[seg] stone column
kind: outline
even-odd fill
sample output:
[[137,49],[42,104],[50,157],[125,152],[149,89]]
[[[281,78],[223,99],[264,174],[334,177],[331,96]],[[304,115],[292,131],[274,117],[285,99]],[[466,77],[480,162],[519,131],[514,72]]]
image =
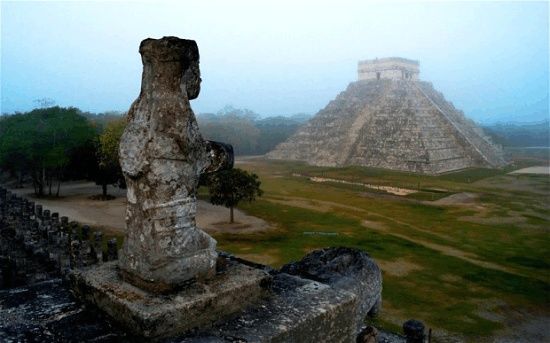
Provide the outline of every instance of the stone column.
[[216,241],[197,227],[195,222],[196,206],[196,191],[200,173],[233,166],[232,150],[230,146],[204,141],[199,132],[197,123],[188,101],[198,96],[200,89],[199,52],[195,41],[169,37],[159,39],[147,39],[141,42],[139,51],[142,57],[143,67],[141,93],[128,112],[128,124],[122,136],[120,146],[120,162],[126,180],[128,202],[126,216],[126,234],[119,261],[122,276],[128,281],[140,287],[155,291],[163,291],[175,288],[193,278],[208,278],[214,274],[217,256]]

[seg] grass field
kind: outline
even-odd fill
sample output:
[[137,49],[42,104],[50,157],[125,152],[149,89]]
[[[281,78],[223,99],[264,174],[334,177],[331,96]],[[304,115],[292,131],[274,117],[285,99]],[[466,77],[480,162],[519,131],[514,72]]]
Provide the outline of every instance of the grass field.
[[[532,320],[547,320],[549,316],[550,265],[549,250],[550,210],[549,205],[550,183],[548,176],[506,175],[512,168],[501,170],[474,169],[435,177],[358,167],[336,168],[321,168],[293,162],[279,162],[251,159],[237,166],[259,174],[265,195],[256,202],[238,207],[271,223],[273,229],[266,232],[250,234],[216,234],[219,248],[261,263],[267,263],[277,267],[301,257],[313,249],[330,246],[350,246],[366,250],[381,266],[384,278],[383,309],[376,323],[386,329],[398,331],[404,320],[415,318],[423,321],[434,330],[434,341],[462,340],[475,342],[502,334],[509,325],[517,324],[516,331]],[[356,183],[406,188],[417,192],[402,197],[360,186]],[[321,183],[310,181],[313,176],[342,180],[350,183],[325,182]],[[441,202],[451,195],[452,202]]]

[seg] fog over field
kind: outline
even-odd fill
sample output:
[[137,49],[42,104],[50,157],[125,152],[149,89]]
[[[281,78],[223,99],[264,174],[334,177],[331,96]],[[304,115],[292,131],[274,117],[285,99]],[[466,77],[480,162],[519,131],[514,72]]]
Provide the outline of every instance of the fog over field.
[[51,98],[60,106],[76,106],[84,111],[101,112],[111,110],[126,111],[139,92],[141,61],[136,47],[143,38],[172,35],[197,40],[201,55],[202,93],[192,104],[196,113],[216,111],[228,104],[241,108],[248,108],[262,116],[316,113],[356,78],[357,60],[398,55],[420,61],[421,79],[429,81],[460,109],[473,119],[481,123],[542,121],[548,117],[548,83],[549,79],[548,2],[423,2],[388,2],[343,1],[317,2],[273,1],[269,2],[239,1],[172,2],[166,1],[100,2],[1,2],[1,8],[1,113],[30,110],[37,105],[34,99]]

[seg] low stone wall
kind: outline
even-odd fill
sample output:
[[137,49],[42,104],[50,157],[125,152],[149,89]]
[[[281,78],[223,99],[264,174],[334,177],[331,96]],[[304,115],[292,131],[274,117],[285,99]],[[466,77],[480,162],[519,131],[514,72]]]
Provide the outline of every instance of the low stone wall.
[[38,282],[56,277],[66,277],[71,269],[82,267],[117,259],[117,242],[115,238],[104,242],[103,234],[98,231],[92,233],[90,227],[73,221],[69,222],[69,218],[50,211],[35,203],[17,195],[0,186],[0,264],[2,268],[0,274],[0,289]]

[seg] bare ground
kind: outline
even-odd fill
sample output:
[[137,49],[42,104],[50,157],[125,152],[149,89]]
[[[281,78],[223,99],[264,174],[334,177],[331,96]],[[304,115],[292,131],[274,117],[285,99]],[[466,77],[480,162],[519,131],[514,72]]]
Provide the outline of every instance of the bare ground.
[[393,276],[401,277],[405,277],[410,273],[419,270],[423,269],[422,267],[404,258],[401,258],[394,261],[386,261],[378,259],[377,262],[381,269],[386,273]]
[[[125,190],[109,186],[108,193],[116,198],[112,200],[105,201],[89,199],[101,192],[101,188],[91,182],[71,182],[62,184],[59,198],[35,198],[33,188],[12,189],[11,191],[30,198],[52,212],[57,212],[62,216],[67,216],[71,220],[97,227],[116,233],[123,233],[125,228],[126,192]],[[272,227],[262,219],[248,215],[238,209],[234,210],[236,223],[229,224],[229,209],[222,206],[215,206],[199,199],[197,211],[197,226],[210,233],[219,232],[248,233],[268,230]]]

